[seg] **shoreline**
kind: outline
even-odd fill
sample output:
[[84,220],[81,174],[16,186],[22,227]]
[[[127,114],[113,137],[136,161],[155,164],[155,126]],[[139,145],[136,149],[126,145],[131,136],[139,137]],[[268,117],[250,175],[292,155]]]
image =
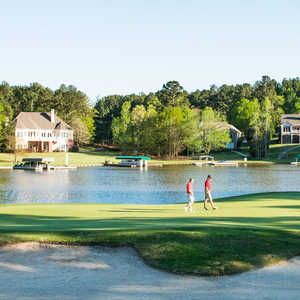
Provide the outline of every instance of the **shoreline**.
[[[256,160],[249,157],[246,163],[241,156],[229,151],[219,152],[213,153],[216,162],[227,161],[231,161],[236,163],[241,166],[244,165],[261,165],[290,164],[295,161],[296,155],[300,150],[289,154],[289,158],[287,157],[281,160],[277,160],[279,153],[283,151],[287,147],[283,146],[278,147],[279,146],[274,147],[270,148],[269,155],[267,160]],[[69,166],[80,167],[89,167],[102,166],[108,162],[112,162],[114,164],[118,162],[115,158],[120,152],[110,152],[112,151],[100,152],[86,151],[84,152],[68,152],[68,158]],[[0,169],[11,169],[15,161],[20,161],[24,158],[40,157],[44,158],[48,158],[50,157],[54,159],[53,166],[57,166],[60,167],[65,166],[66,158],[66,152],[38,153],[33,153],[21,152],[19,153],[0,153]],[[194,162],[199,162],[199,156],[195,155],[191,157],[185,156],[181,156],[171,159],[153,157],[148,163],[149,168],[152,164],[158,165],[169,166],[184,165],[190,165]]]
[[[300,164],[300,163],[296,164],[289,162],[283,162],[261,161],[246,161],[248,162],[237,160],[231,160],[229,161],[235,162],[239,165],[236,167],[247,165],[284,165],[299,166]],[[179,160],[177,161],[159,161],[159,163],[150,163],[149,162],[148,167],[159,167],[170,166],[189,165],[193,165],[193,162],[198,162],[195,160],[191,161],[187,161]],[[62,167],[73,167],[77,168],[88,167],[97,167],[110,166],[103,163],[91,163],[89,164],[70,164],[67,166],[63,165],[65,164],[52,165],[50,166],[55,168],[57,167],[58,169]],[[11,166],[0,166],[0,170],[11,170],[14,168]],[[216,160],[216,162],[221,162],[221,160]],[[114,163],[111,167],[115,167]]]
[[[148,167],[151,166],[156,166],[161,165],[166,166],[173,165],[171,166],[182,165],[191,165],[195,162],[198,162],[197,158],[193,160],[189,159],[167,160],[160,160],[154,159],[148,163]],[[257,164],[261,165],[268,164],[272,165],[273,164],[291,164],[294,162],[278,162],[263,160],[260,161],[256,160],[247,160],[249,161],[239,160],[229,159],[224,161],[236,162],[238,165],[251,164]],[[68,167],[69,166],[72,167],[86,167],[101,166],[105,166],[107,162],[92,162],[90,163],[69,163]],[[0,166],[0,169],[9,169],[13,168],[11,163],[9,164]],[[66,165],[62,163],[61,163],[54,165],[50,165],[53,167],[65,167]],[[224,160],[214,160],[217,162],[221,162]],[[112,165],[116,164],[113,161]]]

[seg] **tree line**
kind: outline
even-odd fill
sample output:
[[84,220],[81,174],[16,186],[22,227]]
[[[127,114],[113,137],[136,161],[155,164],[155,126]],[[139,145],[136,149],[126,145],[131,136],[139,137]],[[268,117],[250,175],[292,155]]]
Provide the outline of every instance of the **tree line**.
[[208,89],[199,90],[189,93],[176,81],[170,81],[163,85],[161,90],[147,94],[114,95],[98,98],[95,107],[95,141],[118,144],[124,152],[131,153],[135,152],[162,155],[174,156],[183,151],[200,151],[206,153],[224,147],[228,139],[227,133],[218,130],[217,123],[227,122],[235,126],[242,131],[250,147],[251,155],[258,159],[266,158],[271,138],[278,134],[281,114],[300,113],[300,78],[284,79],[280,82],[263,75],[262,79],[252,85],[248,83],[232,85],[212,86]]
[[16,116],[21,112],[50,112],[51,109],[55,109],[55,112],[60,118],[74,128],[74,139],[76,144],[81,144],[93,142],[95,130],[94,121],[94,107],[90,103],[86,95],[75,87],[71,85],[70,86],[62,85],[56,90],[52,90],[43,86],[38,83],[33,83],[28,86],[11,86],[5,82],[0,83],[0,137],[2,150],[6,150],[8,147],[8,137],[12,128],[12,123]]
[[49,111],[54,108],[57,115],[73,127],[75,139],[77,144],[99,143],[118,144],[124,153],[138,153],[172,157],[184,152],[202,152],[206,153],[224,147],[229,139],[228,132],[220,129],[219,124],[227,122],[235,126],[242,131],[250,147],[251,154],[257,158],[266,158],[270,141],[278,133],[281,113],[300,113],[300,78],[284,79],[279,82],[267,76],[263,77],[252,85],[248,83],[232,85],[212,86],[208,89],[197,90],[189,93],[176,81],[170,81],[164,84],[161,89],[155,92],[125,95],[113,95],[97,98],[95,106],[91,103],[86,95],[73,86],[62,85],[56,90],[52,90],[37,83],[33,83],[28,86],[11,86],[5,82],[0,83],[0,128],[3,151],[7,146],[7,138],[10,125],[20,111]]

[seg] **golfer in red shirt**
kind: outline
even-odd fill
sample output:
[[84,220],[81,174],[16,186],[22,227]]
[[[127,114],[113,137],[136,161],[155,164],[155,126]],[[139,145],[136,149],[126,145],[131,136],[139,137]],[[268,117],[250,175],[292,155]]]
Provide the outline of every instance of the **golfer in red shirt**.
[[212,176],[208,175],[206,180],[205,183],[205,192],[204,209],[207,210],[208,210],[207,205],[207,200],[209,200],[211,205],[213,209],[217,209],[218,208],[214,205],[213,200],[211,194],[211,182],[210,184],[211,177]]
[[194,198],[193,185],[194,179],[192,178],[190,178],[186,186],[187,197],[188,199],[188,203],[184,208],[186,212],[187,212],[189,208],[190,212],[193,212],[192,205],[194,202]]

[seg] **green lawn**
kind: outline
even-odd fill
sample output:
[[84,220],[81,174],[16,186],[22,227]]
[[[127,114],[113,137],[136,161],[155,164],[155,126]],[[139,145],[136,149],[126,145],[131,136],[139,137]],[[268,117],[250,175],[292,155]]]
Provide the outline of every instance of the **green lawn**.
[[[103,152],[94,152],[88,151],[86,152],[78,152],[80,153],[70,152],[68,153],[70,165],[99,165],[104,164],[107,160],[115,163],[120,162],[114,158],[120,153],[111,151]],[[26,153],[18,153],[16,159],[18,161],[22,161],[23,158],[38,157],[52,157],[56,160],[51,165],[65,165],[66,154],[64,152],[42,153]],[[15,155],[8,153],[0,153],[0,166],[13,166],[15,159]],[[149,164],[155,164],[159,163],[168,164],[190,164],[195,160],[184,159],[164,160],[151,160]]]
[[[85,152],[75,153],[69,152],[69,165],[101,165],[107,161],[118,162],[115,158],[120,153],[111,151],[99,152],[94,152],[87,150]],[[56,160],[52,165],[65,165],[65,153],[61,152],[47,153],[27,153],[23,152],[16,155],[8,153],[0,153],[0,167],[12,166],[15,160],[21,161],[25,157],[52,157]],[[288,145],[275,144],[270,146],[269,155],[268,160],[259,161],[248,159],[249,164],[289,163],[295,160],[296,155],[300,153],[300,148],[290,152],[289,153],[288,157],[280,160],[277,159],[280,152],[281,152],[296,146],[296,144]],[[164,159],[154,159],[149,163],[156,164],[158,163],[166,165],[170,164],[174,165],[179,164],[189,164],[198,159],[198,155],[192,158],[188,157],[182,157],[170,160]],[[243,162],[243,158],[241,156],[229,151],[211,153],[211,155],[217,160],[231,160]],[[245,149],[240,152],[248,154],[247,150]]]
[[289,192],[285,193],[271,193],[248,195],[236,197],[217,199],[218,210],[204,211],[200,203],[195,203],[196,213],[184,213],[183,204],[169,205],[124,205],[102,204],[14,205],[0,205],[0,243],[23,241],[31,241],[58,242],[70,244],[99,244],[115,246],[124,245],[130,245],[134,247],[148,264],[171,272],[207,275],[219,275],[236,273],[267,265],[288,259],[300,253],[300,192]]
[[[85,165],[92,164],[96,165],[98,164],[102,164],[106,161],[117,161],[114,159],[117,154],[107,151],[109,152],[88,152],[80,153],[70,152],[68,153],[69,159],[69,165]],[[52,153],[18,153],[16,159],[20,162],[23,158],[30,157],[53,157],[55,160],[53,165],[65,165],[65,161],[66,155],[64,152],[54,152]],[[15,155],[8,153],[0,153],[0,166],[10,166],[15,160]]]
[[289,152],[288,151],[287,157],[284,158],[280,160],[278,160],[278,157],[280,153],[293,148],[296,146],[300,146],[299,144],[292,144],[288,145],[274,144],[275,145],[271,145],[270,148],[268,160],[276,162],[285,163],[289,163],[296,160],[295,159],[295,158],[297,154],[300,154],[300,148],[295,149]]

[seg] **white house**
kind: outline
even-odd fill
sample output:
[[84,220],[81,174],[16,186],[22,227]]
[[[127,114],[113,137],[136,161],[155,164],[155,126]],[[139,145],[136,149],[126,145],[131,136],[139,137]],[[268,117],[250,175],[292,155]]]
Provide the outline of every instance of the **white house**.
[[34,152],[43,152],[66,151],[72,147],[74,143],[73,136],[73,129],[56,115],[53,108],[50,113],[42,112],[21,112],[14,121],[14,132],[11,147],[18,150],[26,150]]
[[281,144],[298,143],[300,144],[300,114],[285,114],[281,115]]

